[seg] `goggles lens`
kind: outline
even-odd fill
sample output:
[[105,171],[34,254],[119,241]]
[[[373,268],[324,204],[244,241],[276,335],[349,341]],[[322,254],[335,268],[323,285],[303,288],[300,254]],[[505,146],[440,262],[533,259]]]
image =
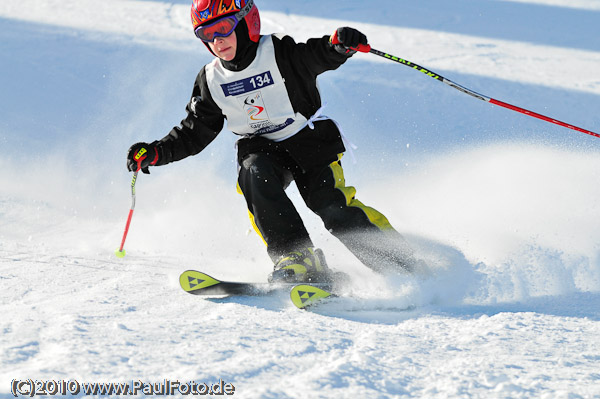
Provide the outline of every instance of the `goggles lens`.
[[195,35],[200,39],[205,42],[213,42],[215,37],[226,37],[232,34],[236,27],[239,22],[235,15],[233,15],[221,19],[209,25],[203,26],[199,26],[195,31]]

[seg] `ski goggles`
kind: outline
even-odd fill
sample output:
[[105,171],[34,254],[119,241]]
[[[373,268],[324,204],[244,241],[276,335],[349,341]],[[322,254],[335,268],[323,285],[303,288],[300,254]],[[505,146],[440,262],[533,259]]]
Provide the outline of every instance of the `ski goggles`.
[[204,42],[213,42],[216,37],[227,37],[232,34],[240,21],[249,13],[253,6],[253,0],[249,0],[244,7],[239,12],[222,18],[211,24],[198,26],[195,31],[195,35]]

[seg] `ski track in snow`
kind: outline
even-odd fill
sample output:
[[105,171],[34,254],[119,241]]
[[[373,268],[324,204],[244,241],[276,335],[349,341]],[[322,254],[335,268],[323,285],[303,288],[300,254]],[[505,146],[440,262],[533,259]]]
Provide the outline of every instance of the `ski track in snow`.
[[[112,254],[120,242],[130,199],[130,177],[124,170],[124,151],[133,141],[158,139],[180,120],[196,72],[211,57],[190,33],[187,1],[76,0],[8,0],[0,3],[2,93],[0,116],[0,397],[9,397],[12,379],[75,380],[82,382],[159,382],[165,379],[214,383],[221,379],[234,385],[239,398],[386,398],[409,397],[458,398],[600,398],[600,204],[600,140],[479,102],[409,69],[364,54],[319,79],[329,109],[359,146],[357,165],[345,160],[346,179],[359,187],[359,199],[382,210],[416,248],[422,263],[416,275],[386,279],[367,270],[324,230],[319,219],[305,210],[294,186],[289,190],[317,244],[325,250],[330,263],[355,275],[348,295],[307,312],[294,309],[284,292],[263,298],[200,298],[184,293],[178,286],[178,273],[191,267],[225,279],[263,281],[271,268],[262,244],[249,226],[243,198],[235,193],[234,141],[226,131],[201,156],[155,170],[137,180],[138,199],[123,260]],[[599,0],[516,0],[479,2],[482,20],[466,20],[475,3],[459,0],[450,13],[440,0],[437,8],[405,2],[390,11],[398,23],[362,2],[335,3],[307,0],[308,12],[296,4],[257,0],[265,32],[285,31],[300,40],[349,24],[366,31],[374,47],[414,61],[474,90],[598,132],[600,124],[600,56],[596,38],[577,34],[589,31],[566,9],[598,13]],[[566,15],[557,26],[563,45],[514,39],[508,32],[525,29],[506,18],[512,7],[538,22],[560,10]],[[485,24],[507,27],[491,38]],[[409,25],[409,21],[430,21],[427,29]],[[532,26],[528,38],[544,37]]]

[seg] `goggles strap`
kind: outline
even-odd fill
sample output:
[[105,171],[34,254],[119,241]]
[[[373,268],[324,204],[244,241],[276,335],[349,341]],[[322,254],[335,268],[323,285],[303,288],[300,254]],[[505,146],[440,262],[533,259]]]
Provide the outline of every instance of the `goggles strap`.
[[254,5],[254,4],[253,0],[248,0],[244,8],[243,8],[237,13],[234,15],[238,18],[238,22],[239,21],[248,14]]

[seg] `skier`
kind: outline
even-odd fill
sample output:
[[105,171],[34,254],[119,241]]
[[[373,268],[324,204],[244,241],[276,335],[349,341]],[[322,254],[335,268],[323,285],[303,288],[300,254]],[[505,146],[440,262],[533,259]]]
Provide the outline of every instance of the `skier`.
[[330,36],[309,39],[306,43],[297,43],[288,35],[260,35],[260,16],[254,0],[192,0],[191,16],[195,34],[216,58],[202,68],[196,79],[185,119],[165,137],[151,143],[137,143],[130,147],[127,157],[127,170],[148,172],[148,167],[168,164],[199,153],[218,136],[227,118],[228,130],[242,137],[237,141],[237,157],[239,165],[238,190],[245,197],[252,225],[267,245],[267,252],[275,264],[268,281],[304,282],[327,281],[331,276],[322,251],[315,248],[300,216],[284,191],[293,179],[306,205],[322,219],[326,228],[335,236],[366,266],[383,273],[411,271],[412,252],[401,235],[393,229],[385,216],[357,200],[354,187],[346,186],[341,161],[345,148],[338,124],[322,114],[322,104],[316,81],[319,74],[339,67],[356,52],[353,48],[367,43],[366,35],[350,27],[339,28]]

